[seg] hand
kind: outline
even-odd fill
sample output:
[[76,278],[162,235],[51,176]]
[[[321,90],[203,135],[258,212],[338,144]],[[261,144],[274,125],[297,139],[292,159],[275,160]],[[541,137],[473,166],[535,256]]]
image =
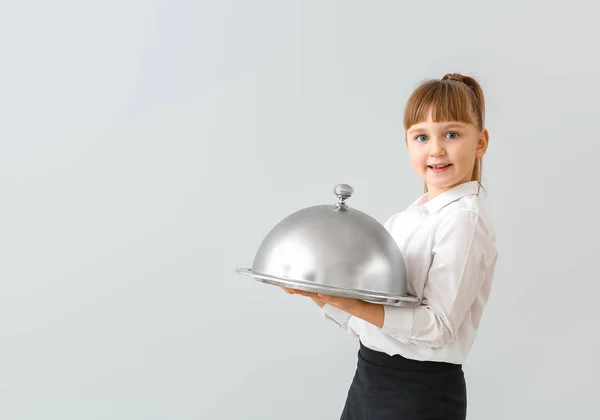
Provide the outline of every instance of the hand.
[[309,297],[322,308],[326,303],[336,307],[349,313],[354,313],[366,303],[357,299],[347,298],[305,291],[286,287],[281,287],[287,294],[296,294]]
[[359,312],[367,303],[361,300],[357,299],[336,296],[323,294],[317,294],[317,298],[321,299],[325,303],[335,307],[344,311],[351,314],[355,314]]
[[336,307],[349,313],[357,312],[355,310],[362,306],[365,302],[357,299],[347,298],[305,291],[286,287],[281,287],[287,294],[296,294],[309,297],[319,304],[322,308],[326,303]]
[[309,297],[321,308],[325,306],[325,302],[321,299],[319,298],[317,293],[309,292],[285,287],[281,287],[286,293],[291,294],[296,294],[304,296]]
[[384,326],[385,312],[383,306],[378,304],[371,303],[356,299],[335,296],[299,290],[290,288],[282,287],[285,292],[291,294],[296,294],[309,297],[321,308],[327,304],[331,305],[368,322],[380,328]]

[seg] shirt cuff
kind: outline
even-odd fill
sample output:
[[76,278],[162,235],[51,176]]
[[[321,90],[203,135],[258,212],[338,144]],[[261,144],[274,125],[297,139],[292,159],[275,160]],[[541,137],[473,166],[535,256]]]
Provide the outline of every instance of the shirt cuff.
[[392,307],[388,305],[384,305],[384,323],[381,331],[385,334],[393,337],[404,343],[408,343],[411,337],[414,318],[415,308],[397,307]]
[[348,322],[351,316],[350,314],[334,306],[326,304],[320,309],[322,313],[325,318],[333,321],[343,328],[347,328]]

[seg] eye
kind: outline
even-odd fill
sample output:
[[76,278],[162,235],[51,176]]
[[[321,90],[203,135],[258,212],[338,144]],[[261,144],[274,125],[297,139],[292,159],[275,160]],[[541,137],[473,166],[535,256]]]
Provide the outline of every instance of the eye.
[[456,132],[448,132],[447,135],[447,137],[451,139],[455,139],[459,137],[459,134]]
[[426,140],[426,135],[422,135],[423,134],[416,136],[415,139],[417,142],[422,142]]

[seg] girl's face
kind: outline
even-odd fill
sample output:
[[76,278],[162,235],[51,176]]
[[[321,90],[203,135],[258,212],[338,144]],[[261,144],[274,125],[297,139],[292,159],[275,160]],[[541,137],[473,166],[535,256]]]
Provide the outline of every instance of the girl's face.
[[461,183],[471,181],[476,158],[482,157],[486,151],[489,137],[486,129],[479,130],[475,125],[461,122],[433,122],[430,114],[427,121],[413,125],[406,131],[406,141],[411,163],[415,171],[426,183],[430,199],[444,192]]

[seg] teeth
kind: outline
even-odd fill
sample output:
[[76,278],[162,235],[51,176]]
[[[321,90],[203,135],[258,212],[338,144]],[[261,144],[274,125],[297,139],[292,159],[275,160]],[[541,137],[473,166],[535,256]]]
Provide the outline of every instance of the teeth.
[[442,165],[430,165],[431,168],[437,168],[435,169],[443,168],[449,166],[449,164],[446,164]]

